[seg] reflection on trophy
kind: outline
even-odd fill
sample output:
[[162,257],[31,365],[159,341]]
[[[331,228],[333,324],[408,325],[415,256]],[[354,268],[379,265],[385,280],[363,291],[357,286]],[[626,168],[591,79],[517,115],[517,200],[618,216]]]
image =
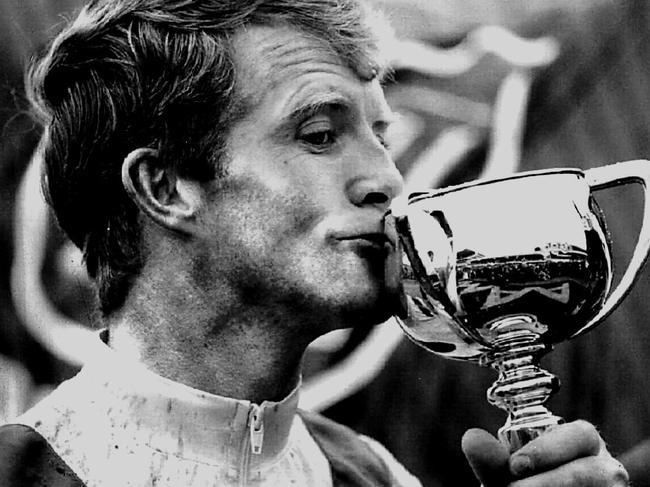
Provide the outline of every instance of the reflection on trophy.
[[434,191],[412,193],[404,204],[395,204],[387,221],[395,226],[403,250],[401,276],[403,305],[397,318],[408,337],[430,351],[449,358],[467,360],[490,366],[499,372],[498,378],[488,391],[488,401],[508,412],[506,424],[499,430],[499,437],[514,451],[562,419],[551,414],[544,404],[560,385],[555,376],[537,366],[538,361],[553,345],[586,332],[602,321],[623,299],[641,270],[650,249],[650,203],[647,194],[639,239],[629,264],[615,289],[611,290],[612,270],[609,240],[604,217],[592,195],[592,191],[637,181],[647,189],[650,176],[650,161],[636,160],[588,170],[562,169],[526,172],[495,180],[483,180]]

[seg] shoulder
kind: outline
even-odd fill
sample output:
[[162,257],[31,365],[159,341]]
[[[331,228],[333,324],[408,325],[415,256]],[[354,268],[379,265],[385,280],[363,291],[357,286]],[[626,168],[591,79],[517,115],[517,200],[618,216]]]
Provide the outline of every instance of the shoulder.
[[45,437],[51,442],[50,434],[60,430],[74,428],[74,424],[83,423],[87,424],[93,421],[101,421],[106,409],[103,405],[107,403],[109,398],[106,389],[102,384],[96,383],[83,371],[62,383],[28,410],[11,422],[31,427]]
[[390,471],[393,479],[393,485],[407,487],[421,487],[420,481],[414,476],[381,444],[375,440],[369,437],[361,435],[360,437],[384,462]]
[[54,451],[45,439],[33,429],[25,425],[17,424],[7,424],[0,427],[0,477],[5,485],[10,485],[14,487],[39,487],[43,486],[70,487],[80,487],[84,485],[68,466]]
[[61,423],[69,419],[69,414],[71,410],[82,410],[86,408],[81,404],[85,401],[76,384],[77,378],[75,377],[61,384],[29,409],[11,422],[17,425],[22,425],[31,428],[43,436],[47,438],[49,430],[57,430],[62,426]]
[[325,454],[329,461],[335,476],[340,473],[358,472],[365,476],[383,479],[383,484],[395,486],[414,487],[421,487],[420,482],[407,471],[393,456],[388,450],[376,441],[361,435],[348,427],[333,421],[319,414],[300,410],[299,415],[318,444]]
[[35,405],[12,422],[14,427],[21,426],[32,430],[43,438],[49,448],[67,463],[79,477],[86,478],[84,467],[87,458],[103,455],[109,434],[107,408],[110,403],[107,395],[102,392],[100,385],[95,385],[78,375],[59,386]]

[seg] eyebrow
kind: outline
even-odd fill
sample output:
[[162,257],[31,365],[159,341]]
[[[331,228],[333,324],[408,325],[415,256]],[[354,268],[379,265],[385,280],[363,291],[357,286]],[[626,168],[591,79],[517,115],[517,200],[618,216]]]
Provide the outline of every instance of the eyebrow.
[[356,105],[351,98],[341,93],[329,91],[326,92],[321,91],[312,93],[303,98],[291,108],[289,112],[283,119],[282,126],[286,123],[295,123],[313,116],[321,112],[327,108],[338,107],[350,110]]
[[[280,127],[285,128],[296,124],[320,113],[327,109],[336,107],[351,111],[355,109],[355,103],[352,98],[338,91],[317,91],[306,96],[294,105],[280,123]],[[379,127],[386,128],[399,119],[399,115],[395,112],[386,103],[385,108],[381,110],[381,118],[373,123],[373,127]]]

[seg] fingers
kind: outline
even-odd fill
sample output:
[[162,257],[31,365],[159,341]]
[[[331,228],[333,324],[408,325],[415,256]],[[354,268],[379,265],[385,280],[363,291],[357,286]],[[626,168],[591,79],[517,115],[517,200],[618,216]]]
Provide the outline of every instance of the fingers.
[[624,467],[610,455],[594,426],[584,421],[578,421],[571,423],[557,426],[532,441],[510,456],[505,446],[487,432],[476,429],[470,430],[463,435],[462,448],[475,474],[485,487],[501,487],[507,485],[511,487],[622,487],[628,485],[629,477]]
[[462,449],[467,458],[470,465],[476,476],[481,482],[484,487],[493,487],[506,485],[511,478],[508,462],[509,454],[505,446],[495,438],[484,430],[476,429],[470,429],[464,435],[462,439]]
[[509,487],[623,487],[628,486],[629,479],[626,471],[620,463],[608,455],[584,457],[554,469],[512,483]]
[[604,447],[603,441],[594,426],[582,420],[566,424],[558,425],[524,446],[512,455],[509,464],[510,470],[515,478],[519,478],[546,471],[557,467],[575,459],[597,455]]

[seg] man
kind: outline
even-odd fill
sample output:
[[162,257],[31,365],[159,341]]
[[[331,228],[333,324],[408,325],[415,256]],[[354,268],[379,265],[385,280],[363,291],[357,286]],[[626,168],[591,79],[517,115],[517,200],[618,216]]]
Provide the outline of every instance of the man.
[[[397,258],[394,240],[384,232],[383,217],[392,199],[400,193],[402,181],[386,149],[385,137],[392,115],[380,88],[382,65],[374,21],[354,0],[203,1],[171,0],[109,0],[91,2],[75,22],[58,37],[30,75],[31,92],[44,117],[45,131],[42,147],[47,195],[62,227],[85,254],[87,269],[97,284],[103,330],[93,359],[79,374],[0,433],[1,477],[6,485],[167,486],[262,485],[420,485],[382,447],[320,417],[297,410],[301,358],[309,342],[334,328],[377,324],[392,315],[397,286],[383,278],[387,259]],[[496,439],[482,431],[472,430],[462,439],[469,459],[483,485],[546,485],[626,485],[626,472],[612,459],[592,426],[579,422],[558,427],[510,457]]]

